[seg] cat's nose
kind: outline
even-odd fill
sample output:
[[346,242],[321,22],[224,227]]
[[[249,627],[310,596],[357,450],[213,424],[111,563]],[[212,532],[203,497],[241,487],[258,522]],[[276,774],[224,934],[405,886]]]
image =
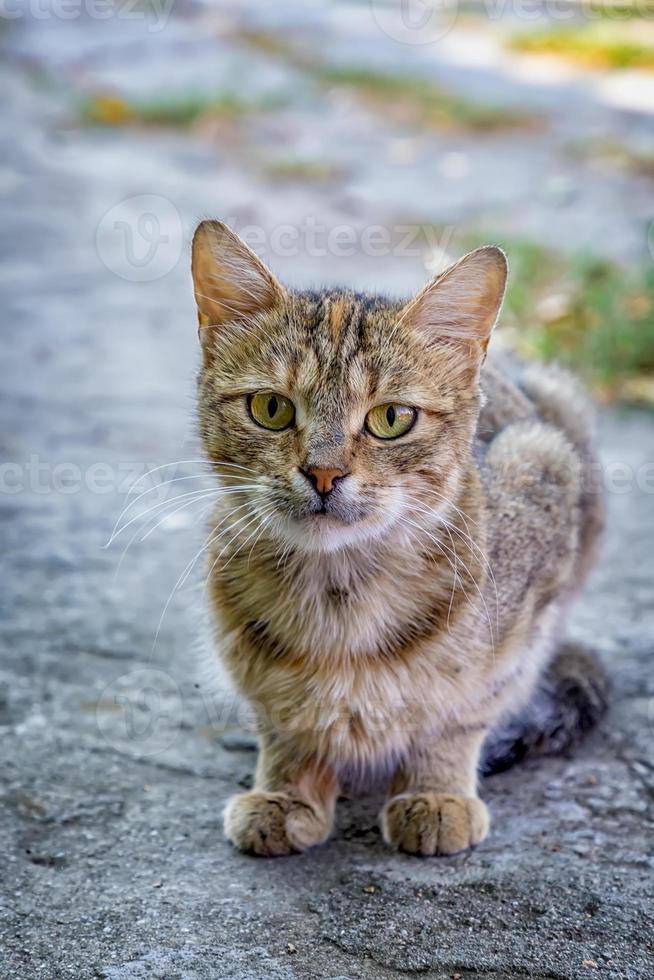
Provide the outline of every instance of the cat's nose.
[[309,481],[320,496],[325,496],[332,492],[337,481],[347,476],[349,473],[339,468],[327,468],[311,467],[305,470],[300,470]]

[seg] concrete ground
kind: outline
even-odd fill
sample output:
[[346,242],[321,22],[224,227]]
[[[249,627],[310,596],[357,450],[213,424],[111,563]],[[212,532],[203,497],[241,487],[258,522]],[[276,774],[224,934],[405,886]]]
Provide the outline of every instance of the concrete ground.
[[[212,214],[263,228],[265,244],[280,223],[304,228],[296,254],[267,255],[276,270],[293,282],[342,281],[409,291],[423,282],[431,255],[366,255],[359,239],[352,255],[309,253],[306,221],[361,230],[375,222],[390,225],[410,213],[464,225],[480,201],[495,201],[483,220],[537,229],[555,225],[570,249],[590,241],[625,261],[636,257],[652,186],[622,174],[604,176],[565,155],[565,106],[574,95],[578,125],[605,128],[635,142],[648,130],[643,116],[604,100],[607,87],[566,80],[556,93],[485,63],[498,98],[538,103],[551,120],[550,136],[496,136],[491,144],[451,134],[415,140],[355,106],[299,98],[272,121],[261,117],[220,133],[84,129],[75,119],[75,97],[104,83],[122,90],[235,76],[245,89],[292,86],[293,72],[228,41],[243,17],[267,19],[319,40],[328,36],[344,58],[349,34],[330,6],[284,4],[242,12],[236,3],[217,10],[188,4],[154,35],[139,21],[17,18],[2,33],[3,147],[0,187],[3,228],[0,516],[2,521],[0,708],[0,978],[102,978],[107,980],[243,978],[385,978],[417,973],[429,978],[654,978],[652,915],[654,737],[654,426],[647,412],[606,411],[600,425],[609,527],[602,558],[570,625],[570,633],[600,650],[614,679],[612,713],[573,759],[544,760],[489,779],[483,790],[493,816],[493,834],[476,851],[449,859],[423,860],[387,851],[376,824],[380,796],[341,801],[334,839],[309,855],[267,862],[236,854],[222,838],[221,809],[227,796],[250,784],[254,758],[250,719],[214,666],[203,606],[201,560],[190,567],[203,542],[203,498],[172,498],[207,485],[193,426],[193,375],[198,357],[188,271],[188,236],[197,218]],[[271,184],[259,161],[302,139],[314,156],[329,151],[350,176],[319,186]],[[466,74],[456,65],[457,28],[437,69],[454,85]],[[378,51],[362,7],[355,7],[361,56]],[[512,160],[513,176],[501,173],[500,161]],[[544,174],[562,176],[546,190]]]

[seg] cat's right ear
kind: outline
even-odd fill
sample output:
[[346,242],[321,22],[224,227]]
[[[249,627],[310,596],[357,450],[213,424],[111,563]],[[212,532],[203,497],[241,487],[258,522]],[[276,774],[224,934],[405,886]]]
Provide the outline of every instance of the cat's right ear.
[[248,246],[222,222],[207,220],[200,223],[194,234],[192,248],[192,274],[195,297],[198,309],[199,335],[206,358],[213,347],[216,332],[228,323],[239,322],[244,323],[261,313],[269,310],[284,300],[284,290],[272,274]]

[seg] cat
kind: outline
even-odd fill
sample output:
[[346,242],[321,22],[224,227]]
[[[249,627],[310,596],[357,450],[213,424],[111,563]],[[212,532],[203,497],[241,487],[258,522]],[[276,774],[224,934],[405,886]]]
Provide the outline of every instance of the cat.
[[210,535],[208,584],[218,650],[239,690],[256,710],[260,747],[253,789],[230,799],[225,812],[225,835],[240,849],[269,857],[301,851],[328,839],[341,785],[371,774],[387,780],[388,796],[380,818],[383,837],[394,848],[421,855],[450,855],[482,842],[489,830],[488,810],[478,795],[478,772],[501,769],[528,751],[565,750],[578,732],[595,723],[606,705],[606,677],[590,652],[561,645],[562,619],[592,564],[603,520],[601,497],[589,484],[594,464],[591,409],[576,381],[560,369],[522,365],[486,352],[505,292],[508,262],[500,247],[484,246],[463,257],[406,303],[347,290],[293,291],[284,288],[245,243],[220,221],[202,221],[192,241],[192,271],[203,359],[198,382],[198,420],[203,446],[222,487]]

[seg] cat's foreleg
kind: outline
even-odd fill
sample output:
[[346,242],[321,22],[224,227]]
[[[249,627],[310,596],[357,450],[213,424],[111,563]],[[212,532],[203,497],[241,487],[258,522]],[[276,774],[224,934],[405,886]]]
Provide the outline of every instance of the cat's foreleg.
[[327,839],[332,828],[335,802],[338,794],[338,783],[333,770],[327,765],[304,756],[299,745],[291,740],[281,739],[269,732],[261,736],[260,751],[253,790],[230,798],[226,808],[224,820],[226,837],[239,849],[264,856],[279,856],[302,851]]
[[430,737],[415,742],[405,760],[395,773],[390,786],[389,798],[382,811],[381,820],[384,839],[391,845],[407,852],[424,855],[450,855],[466,849],[480,842],[488,834],[489,822],[487,808],[477,795],[477,771],[481,747],[486,734],[486,728],[475,724],[460,728],[446,736]]

